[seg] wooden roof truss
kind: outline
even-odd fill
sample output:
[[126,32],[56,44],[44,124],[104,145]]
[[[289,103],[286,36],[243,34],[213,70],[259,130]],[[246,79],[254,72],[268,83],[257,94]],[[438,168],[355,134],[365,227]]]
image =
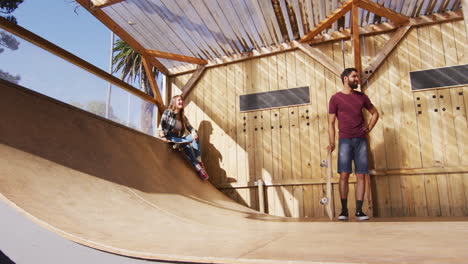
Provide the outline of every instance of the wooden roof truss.
[[[145,100],[156,104],[161,114],[165,107],[151,67],[156,68],[165,75],[175,75],[190,72],[195,72],[182,90],[184,97],[188,94],[203,74],[207,68],[296,49],[300,49],[306,54],[319,62],[336,75],[340,75],[341,67],[311,46],[320,43],[352,38],[355,66],[361,73],[362,82],[366,82],[378,68],[388,55],[414,26],[463,19],[460,0],[349,0],[340,6],[338,0],[134,0],[76,0],[85,8],[141,55],[146,74],[150,77],[150,85],[154,94],[152,98],[133,87],[34,34],[20,27],[0,18],[0,27],[13,33],[136,95]],[[389,41],[371,62],[367,68],[361,71],[360,36],[392,31],[397,30]],[[463,0],[465,6],[468,0]]]
[[[356,69],[361,72],[360,32],[359,13],[359,7],[373,13],[392,20],[396,26],[409,22],[409,18],[390,9],[377,4],[369,0],[350,0],[330,14],[329,16],[322,21],[313,29],[303,37],[301,38],[300,42],[306,43],[329,27],[336,21],[341,18],[351,10],[351,35],[353,51],[354,63]],[[368,68],[367,72],[372,72],[374,71]]]
[[[395,30],[409,21],[418,17],[457,11],[461,8],[460,0],[349,0],[345,2],[341,0],[129,0],[77,0],[87,9],[120,37],[141,53],[151,58],[150,63],[164,73],[170,75],[195,71],[198,64],[207,66],[231,62],[250,56],[261,56],[283,49],[284,45],[298,49],[298,45],[288,45],[295,40],[305,44],[313,45],[320,42],[354,37],[352,41],[356,47],[359,42],[359,35]],[[354,48],[355,60],[359,59],[359,50]],[[353,19],[352,13],[357,13],[357,18]]]

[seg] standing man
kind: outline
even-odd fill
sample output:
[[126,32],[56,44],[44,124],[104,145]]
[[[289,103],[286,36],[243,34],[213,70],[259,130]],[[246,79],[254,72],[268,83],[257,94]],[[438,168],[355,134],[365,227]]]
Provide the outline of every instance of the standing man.
[[[355,68],[346,68],[341,75],[341,79],[343,84],[343,90],[332,96],[329,103],[329,142],[328,151],[331,152],[335,149],[335,120],[338,119],[339,138],[338,151],[338,172],[340,176],[339,188],[342,207],[338,220],[347,220],[348,216],[347,199],[349,190],[348,181],[350,173],[352,173],[352,161],[354,161],[355,174],[357,179],[356,190],[356,210],[355,217],[359,220],[365,220],[370,219],[362,210],[365,188],[365,182],[364,178],[368,171],[368,144],[366,136],[374,127],[379,117],[379,113],[365,94],[354,90],[358,88],[359,80],[359,74]],[[372,116],[368,124],[365,122],[362,110],[365,108]]]

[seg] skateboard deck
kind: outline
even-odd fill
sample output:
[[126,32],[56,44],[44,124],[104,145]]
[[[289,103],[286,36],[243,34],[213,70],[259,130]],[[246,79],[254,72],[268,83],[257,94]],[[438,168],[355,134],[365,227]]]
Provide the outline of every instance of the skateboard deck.
[[[171,145],[174,150],[183,151],[185,147],[185,145],[192,143],[190,142],[183,142],[167,141],[163,141]],[[204,174],[200,174],[200,171],[197,171],[197,173],[200,178],[201,179],[205,181],[209,179],[209,175],[206,172],[205,168],[203,167],[203,171],[206,173]],[[203,163],[201,163],[202,165],[203,166],[204,166]]]
[[167,141],[163,141],[171,145],[174,150],[177,150],[182,151],[184,149],[185,145],[190,144],[190,142],[183,142]]
[[334,216],[334,209],[333,192],[333,188],[331,180],[332,180],[332,164],[331,153],[330,151],[327,155],[327,160],[322,160],[321,164],[319,165],[322,167],[326,167],[327,169],[326,196],[324,197],[320,200],[320,204],[325,205],[326,207],[326,212],[331,221],[332,220]]

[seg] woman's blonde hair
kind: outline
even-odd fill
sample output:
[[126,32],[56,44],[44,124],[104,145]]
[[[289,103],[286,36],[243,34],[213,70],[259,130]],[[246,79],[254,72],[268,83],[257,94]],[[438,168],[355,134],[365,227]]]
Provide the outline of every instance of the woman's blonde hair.
[[[174,112],[177,110],[176,101],[179,98],[183,99],[181,95],[177,95],[172,97],[169,105],[168,108],[169,109]],[[182,107],[179,111],[178,109],[178,113],[180,116],[180,120],[182,124],[182,134],[185,130],[185,122],[184,107]]]
[[[181,98],[183,99],[181,95],[177,95],[172,97],[169,105],[168,108],[169,109],[173,111],[176,111],[177,108],[176,103],[177,98]],[[180,111],[183,113],[184,109],[183,107]]]

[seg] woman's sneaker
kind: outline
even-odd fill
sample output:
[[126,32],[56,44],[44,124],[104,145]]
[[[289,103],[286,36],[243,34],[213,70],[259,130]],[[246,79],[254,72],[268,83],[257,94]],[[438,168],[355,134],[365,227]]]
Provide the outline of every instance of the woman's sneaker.
[[348,211],[342,211],[338,217],[338,221],[339,220],[343,221],[348,220]]
[[209,175],[207,174],[206,170],[202,168],[199,172],[198,170],[199,177],[203,180],[207,180],[209,179]]
[[198,163],[206,172],[206,169],[203,162],[199,161]]
[[202,180],[208,180],[209,178],[209,176],[206,171],[203,165],[203,163],[199,162],[195,167],[199,176]]
[[356,212],[355,216],[356,218],[357,219],[361,221],[366,220],[370,219],[369,218],[368,216],[361,211],[362,212]]

